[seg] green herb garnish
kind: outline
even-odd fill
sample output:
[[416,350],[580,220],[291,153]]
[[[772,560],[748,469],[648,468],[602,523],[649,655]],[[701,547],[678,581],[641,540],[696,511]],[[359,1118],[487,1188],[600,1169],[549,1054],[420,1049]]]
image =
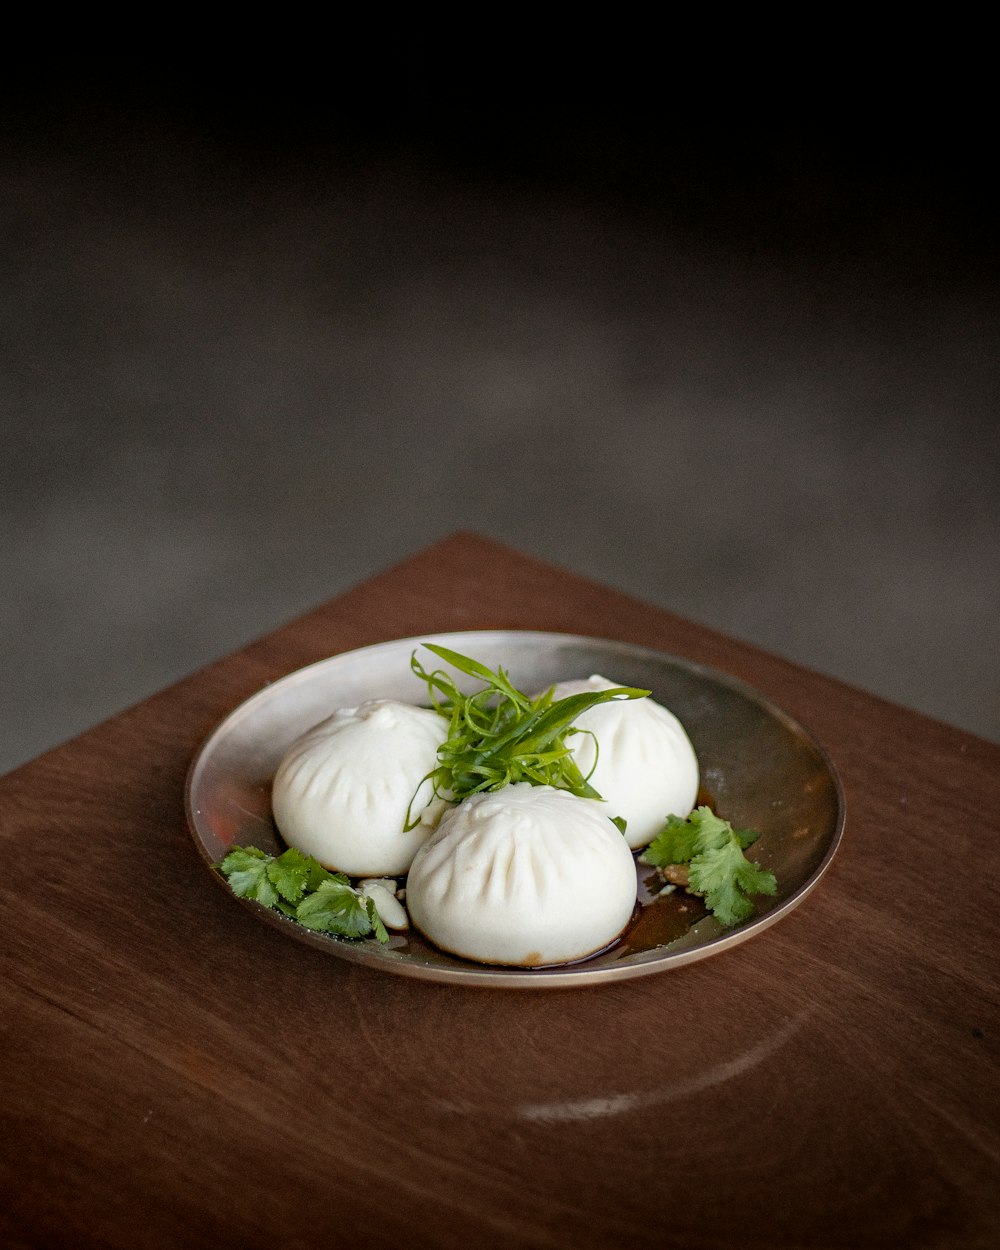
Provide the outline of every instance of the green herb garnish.
[[353,939],[373,935],[382,943],[388,943],[388,934],[372,899],[352,887],[347,875],[329,872],[314,858],[292,847],[275,857],[256,848],[235,846],[216,866],[238,896],[254,900],[297,921],[307,928]]
[[640,857],[640,861],[658,868],[688,864],[688,891],[703,896],[706,904],[723,926],[731,927],[748,918],[754,909],[748,895],[776,893],[775,875],[747,859],[744,852],[760,835],[754,831],[733,829],[732,825],[714,814],[708,806],[700,806],[685,819],[670,815],[662,832],[653,840]]
[[[413,652],[410,669],[427,685],[433,709],[450,721],[448,737],[438,750],[438,764],[421,782],[431,781],[435,796],[456,804],[468,796],[519,782],[551,786],[587,798],[602,798],[578,767],[565,738],[580,731],[571,725],[587,709],[607,701],[647,697],[650,691],[627,687],[581,692],[553,702],[553,687],[533,698],[514,688],[502,667],[495,672],[474,660],[441,646],[427,643],[426,648],[457,670],[484,682],[482,690],[466,696],[443,670],[427,671]],[[420,820],[412,815],[412,800],[404,828],[412,829]]]

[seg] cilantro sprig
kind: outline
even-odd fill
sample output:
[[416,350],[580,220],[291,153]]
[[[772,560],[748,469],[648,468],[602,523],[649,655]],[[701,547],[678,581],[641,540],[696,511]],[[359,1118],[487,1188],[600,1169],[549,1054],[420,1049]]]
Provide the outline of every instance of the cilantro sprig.
[[[572,734],[590,731],[573,729],[572,724],[585,710],[607,701],[647,697],[650,691],[628,687],[583,692],[553,701],[553,687],[533,698],[514,687],[502,666],[495,672],[477,661],[440,645],[425,643],[427,649],[455,669],[484,683],[481,690],[466,696],[443,669],[428,671],[413,652],[410,669],[427,685],[432,708],[449,721],[448,737],[438,750],[438,765],[419,783],[432,782],[434,796],[455,803],[471,795],[520,782],[551,786],[588,799],[602,797],[588,782],[593,770],[584,777],[565,739]],[[404,827],[411,830],[420,820],[413,815],[411,800]]]
[[677,865],[687,865],[688,891],[704,897],[706,904],[723,926],[731,927],[747,919],[754,911],[749,895],[776,893],[775,875],[747,859],[744,852],[760,836],[756,831],[734,829],[730,823],[720,818],[707,806],[699,806],[685,819],[670,815],[663,830],[647,847],[640,860],[659,869],[664,869]]
[[388,943],[388,934],[372,899],[351,886],[349,878],[343,874],[329,872],[316,859],[290,847],[278,856],[272,856],[255,847],[234,846],[216,866],[237,896],[254,900],[285,915],[310,929],[353,939],[374,935],[380,943]]

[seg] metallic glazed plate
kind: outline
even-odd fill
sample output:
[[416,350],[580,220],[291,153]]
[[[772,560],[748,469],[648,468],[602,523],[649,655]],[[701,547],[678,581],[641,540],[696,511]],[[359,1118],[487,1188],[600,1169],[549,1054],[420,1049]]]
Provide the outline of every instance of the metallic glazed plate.
[[[529,969],[484,966],[445,954],[413,932],[392,935],[388,947],[372,939],[353,941],[311,931],[255,902],[238,898],[216,870],[211,874],[230,898],[288,935],[342,958],[389,972],[436,981],[495,987],[562,987],[600,983],[661,972],[721,952],[758,934],[802,903],[829,866],[841,838],[845,813],[842,786],[826,753],[799,724],[753,689],[719,672],[661,652],[627,643],[581,636],[521,631],[489,631],[432,635],[392,641],[337,655],[299,670],[261,690],[233,711],[208,738],[191,766],[187,783],[187,815],[196,846],[209,867],[221,860],[232,845],[252,845],[274,855],[285,849],[270,814],[270,784],[280,759],[295,738],[336,709],[378,697],[425,703],[427,687],[410,672],[410,655],[424,641],[439,643],[494,668],[504,666],[516,687],[531,692],[561,681],[598,673],[618,683],[648,689],[683,722],[699,759],[704,800],[736,827],[762,831],[748,855],[777,876],[777,895],[755,897],[755,916],[735,929],[723,930],[701,903],[680,891],[654,900],[643,884],[649,870],[638,869],[639,916],[633,927],[614,946],[577,964]],[[478,690],[477,682],[452,673],[464,690]]]

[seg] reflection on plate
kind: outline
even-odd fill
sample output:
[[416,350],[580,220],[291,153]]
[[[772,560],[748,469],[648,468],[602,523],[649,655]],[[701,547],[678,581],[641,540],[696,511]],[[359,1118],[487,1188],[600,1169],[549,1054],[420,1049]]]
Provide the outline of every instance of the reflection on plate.
[[620,683],[645,688],[679,717],[691,739],[699,760],[705,801],[736,827],[761,830],[751,857],[777,876],[778,894],[755,898],[755,916],[734,930],[723,930],[698,901],[680,892],[653,900],[645,889],[640,871],[638,918],[618,944],[575,965],[534,969],[488,968],[444,954],[411,931],[392,935],[388,947],[372,939],[351,941],[308,930],[276,912],[235,896],[218,873],[211,873],[231,898],[292,937],[349,960],[411,977],[494,987],[590,985],[658,972],[721,952],[764,930],[802,902],[828,867],[839,843],[844,821],[843,791],[829,758],[800,725],[752,689],[723,674],[670,655],[626,643],[580,636],[520,631],[491,631],[431,635],[389,642],[338,655],[295,672],[260,691],[236,709],[207,740],[192,765],[187,784],[187,815],[196,844],[209,866],[218,862],[232,845],[252,845],[275,855],[284,848],[270,815],[270,783],[280,759],[295,738],[337,708],[379,697],[420,703],[427,690],[410,672],[410,654],[423,642],[432,641],[474,657],[493,669],[502,664],[517,687],[532,691],[560,681],[600,673]]

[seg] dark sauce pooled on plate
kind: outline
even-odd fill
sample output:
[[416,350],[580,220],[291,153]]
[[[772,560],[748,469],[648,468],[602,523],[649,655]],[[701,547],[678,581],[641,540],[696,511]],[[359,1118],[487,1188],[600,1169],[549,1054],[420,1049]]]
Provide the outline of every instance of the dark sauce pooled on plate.
[[[651,952],[684,936],[693,924],[708,914],[703,900],[680,889],[664,894],[657,893],[663,884],[655,869],[637,862],[637,902],[632,918],[621,935],[607,946],[580,959],[557,964],[536,965],[540,970],[581,965],[602,957],[617,959]],[[515,968],[529,972],[535,970],[535,966],[481,964],[455,956],[438,948],[420,933],[411,923],[411,927],[404,932],[390,931],[387,949],[410,958],[432,955],[435,960],[452,959],[461,964],[473,964],[484,967]],[[400,878],[399,884],[405,887],[405,878]]]

